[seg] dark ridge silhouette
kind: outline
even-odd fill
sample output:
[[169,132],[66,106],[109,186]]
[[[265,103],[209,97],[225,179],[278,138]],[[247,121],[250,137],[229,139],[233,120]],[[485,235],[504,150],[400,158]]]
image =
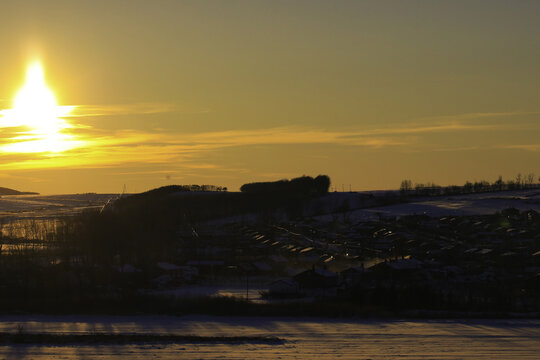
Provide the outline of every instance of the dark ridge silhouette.
[[191,185],[169,185],[154,189],[141,193],[130,195],[131,198],[149,198],[153,197],[166,196],[170,194],[178,193],[195,192],[220,192],[227,191],[227,188],[213,185],[201,185],[193,184]]
[[276,194],[283,193],[308,195],[315,194],[321,195],[328,192],[330,184],[330,178],[325,175],[320,175],[315,178],[308,176],[304,176],[287,180],[286,179],[272,182],[258,182],[245,184],[241,186],[240,190],[245,193],[271,193]]
[[39,193],[35,192],[23,192],[16,190],[8,188],[2,187],[0,187],[0,195],[39,195]]
[[[285,207],[291,213],[298,213],[306,201],[313,197],[327,194],[331,179],[325,175],[320,175],[315,178],[304,176],[290,180],[283,180],[275,182],[247,184],[242,186],[243,192],[227,192],[227,188],[210,185],[172,185],[158,188],[146,192],[125,197],[115,202],[114,209],[117,214],[125,215],[131,219],[140,219],[143,223],[147,223],[149,219],[155,219],[155,223],[172,222],[171,219],[176,219],[176,223],[180,222],[191,223],[226,216],[231,216],[249,212],[261,212]],[[208,196],[200,196],[204,194]]]
[[[261,218],[270,218],[278,211],[291,219],[301,217],[310,201],[319,195],[312,190],[316,183],[321,190],[327,189],[330,179],[326,176],[319,176],[317,182],[311,178],[307,178],[308,190],[298,190],[297,194],[290,191],[277,193],[209,191],[192,191],[193,185],[186,186],[178,185],[168,186],[121,198],[101,210],[92,209],[66,219],[63,236],[73,244],[77,244],[86,261],[107,266],[116,262],[119,256],[122,263],[138,263],[155,264],[160,259],[168,257],[172,248],[178,243],[178,229],[189,229],[209,220],[254,213]],[[291,181],[296,186],[297,182]]]

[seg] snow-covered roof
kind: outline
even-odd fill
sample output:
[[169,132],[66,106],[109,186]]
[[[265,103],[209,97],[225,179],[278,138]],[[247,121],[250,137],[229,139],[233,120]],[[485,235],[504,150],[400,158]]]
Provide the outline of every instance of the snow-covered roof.
[[324,260],[324,263],[328,263],[333,261],[334,260],[335,260],[334,256],[332,256],[328,257],[328,258]]

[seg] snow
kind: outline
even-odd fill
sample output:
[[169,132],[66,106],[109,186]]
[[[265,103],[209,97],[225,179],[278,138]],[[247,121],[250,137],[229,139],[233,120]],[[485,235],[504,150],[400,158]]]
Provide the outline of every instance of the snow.
[[68,194],[66,195],[12,195],[0,197],[0,215],[21,218],[53,218],[61,215],[72,214],[90,208],[101,208],[109,200],[118,198],[119,194]]
[[[492,214],[508,208],[515,208],[521,211],[531,210],[540,211],[540,191],[537,189],[522,190],[449,196],[417,198],[408,203],[399,204],[352,210],[347,213],[347,217],[352,221],[366,221],[377,220],[379,216],[386,217],[391,217],[418,214],[424,214],[433,217],[473,215],[485,215]],[[332,214],[314,217],[320,221],[324,221],[329,222],[333,220]]]
[[79,345],[73,346],[0,345],[0,358],[11,359],[126,359],[209,359],[315,359],[319,360],[340,358],[345,359],[467,359],[537,359],[540,348],[540,320],[425,320],[421,321],[399,320],[355,320],[304,318],[261,318],[190,316],[179,317],[161,316],[27,316],[0,316],[0,331],[16,332],[18,326],[29,332],[47,332],[76,334],[97,332],[118,333],[140,333],[212,336],[275,336],[286,340],[285,344],[222,344],[218,343],[194,344]]

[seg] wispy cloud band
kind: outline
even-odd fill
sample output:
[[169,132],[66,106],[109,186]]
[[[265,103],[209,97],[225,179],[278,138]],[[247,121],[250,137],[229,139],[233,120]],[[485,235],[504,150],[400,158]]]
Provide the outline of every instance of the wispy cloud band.
[[164,113],[207,113],[212,110],[205,108],[199,108],[194,106],[171,104],[172,103],[149,102],[144,102],[140,103],[117,104],[97,105],[80,105],[74,106],[74,110],[68,117],[87,117],[110,116],[137,115],[144,115]]
[[[172,162],[197,169],[197,162],[193,159],[200,159],[206,153],[232,147],[264,145],[280,146],[289,145],[328,144],[374,149],[399,148],[406,150],[426,148],[427,144],[422,137],[428,134],[447,133],[465,133],[507,129],[510,125],[498,123],[472,123],[464,120],[486,116],[501,115],[496,113],[468,114],[457,115],[451,120],[428,123],[419,123],[400,126],[363,129],[358,128],[333,130],[311,127],[289,126],[255,129],[234,129],[219,131],[188,133],[160,131],[148,132],[137,130],[101,130],[86,125],[74,124],[62,131],[78,141],[80,145],[60,153],[45,152],[37,154],[0,154],[1,161],[0,169],[51,168],[56,167],[108,167],[129,164],[164,164]],[[137,113],[144,114],[172,111],[176,108],[166,104],[149,104],[140,104],[94,107],[86,107],[78,116],[116,115]],[[12,142],[17,129],[5,128],[0,132],[0,147]],[[475,150],[475,146],[441,147],[439,151]],[[514,145],[507,148],[534,150],[540,148],[538,145]],[[215,165],[207,164],[204,168],[209,169]],[[429,151],[438,151],[434,147]]]
[[505,149],[510,149],[523,150],[535,152],[539,152],[540,150],[540,144],[522,144],[518,145],[507,145],[502,147]]

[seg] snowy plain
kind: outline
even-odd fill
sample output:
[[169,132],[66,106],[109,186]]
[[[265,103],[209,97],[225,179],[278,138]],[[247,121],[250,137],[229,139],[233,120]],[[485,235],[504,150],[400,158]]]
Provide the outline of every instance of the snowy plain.
[[[345,193],[340,198],[338,194],[342,193],[335,194],[334,198],[339,202],[332,207],[337,208],[344,201],[348,201],[351,205],[349,210],[340,214],[350,221],[359,222],[377,220],[381,217],[397,217],[409,215],[426,215],[432,217],[478,215],[489,215],[510,208],[514,208],[521,211],[532,210],[540,212],[540,189],[526,189],[511,191],[493,192],[447,196],[427,197],[411,198],[409,202],[390,205],[365,208],[356,208],[353,201],[344,197]],[[321,221],[331,221],[337,214],[331,214],[314,217]]]
[[6,216],[22,218],[52,218],[63,215],[69,215],[83,210],[89,208],[101,208],[107,201],[117,199],[119,194],[96,194],[90,193],[88,194],[44,195],[5,195],[0,197],[0,216]]
[[210,336],[274,336],[285,340],[284,344],[226,343],[202,343],[111,345],[75,345],[57,346],[35,345],[0,345],[0,359],[215,359],[396,359],[538,359],[540,352],[540,320],[521,319],[503,320],[354,320],[314,318],[221,317],[199,316],[174,317],[170,316],[70,316],[24,315],[24,316],[0,316],[0,332],[16,332],[22,329],[26,332],[77,334],[101,332],[131,334],[135,333]]

